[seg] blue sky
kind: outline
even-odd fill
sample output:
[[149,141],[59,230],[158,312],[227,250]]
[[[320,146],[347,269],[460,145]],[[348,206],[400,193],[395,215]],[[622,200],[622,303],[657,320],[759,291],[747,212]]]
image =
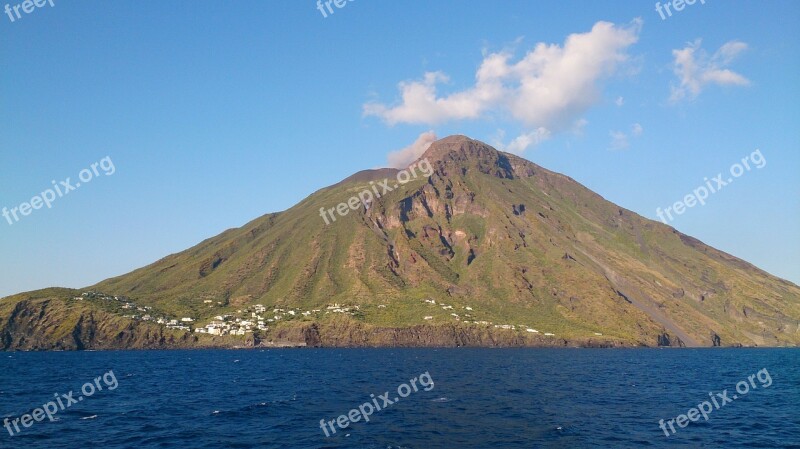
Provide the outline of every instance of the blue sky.
[[759,148],[767,164],[751,171],[670,222],[675,228],[800,284],[800,132],[800,31],[800,2],[698,2],[662,20],[653,2],[411,1],[397,2],[354,0],[324,18],[312,0],[284,2],[95,1],[53,2],[11,21],[6,14],[0,16],[0,207],[15,207],[69,176],[74,184],[82,170],[108,156],[114,162],[113,176],[100,173],[83,186],[12,224],[0,217],[0,296],[50,286],[80,287],[135,269],[269,212],[284,210],[315,191],[362,169],[387,165],[387,155],[433,135],[465,134],[517,153],[547,168],[567,174],[613,202],[651,218],[710,179]]

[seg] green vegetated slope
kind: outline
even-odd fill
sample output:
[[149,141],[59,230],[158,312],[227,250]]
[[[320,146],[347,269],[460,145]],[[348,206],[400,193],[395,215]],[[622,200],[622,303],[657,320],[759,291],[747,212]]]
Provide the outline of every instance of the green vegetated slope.
[[[259,304],[272,308],[323,311],[282,321],[260,337],[292,334],[309,345],[390,345],[394,337],[400,345],[427,344],[530,345],[570,344],[703,346],[724,345],[786,346],[800,343],[800,289],[741,260],[710,247],[663,224],[649,220],[605,200],[571,179],[461,135],[436,141],[424,156],[436,171],[428,179],[421,176],[327,225],[320,216],[320,208],[331,209],[387,176],[395,184],[394,170],[365,171],[312,195],[287,211],[269,214],[143,268],[87,289],[123,296],[177,316],[192,316],[202,323],[218,315]],[[323,313],[332,304],[359,308],[347,315]],[[386,329],[415,329],[409,334],[386,334]],[[10,300],[0,302],[0,317],[7,316]]]
[[66,350],[135,348],[140,349],[192,348],[201,346],[216,347],[230,347],[238,343],[230,339],[205,337],[199,338],[191,334],[167,329],[160,325],[127,319],[119,314],[108,312],[103,305],[74,299],[80,292],[70,289],[53,288],[11,296],[0,301],[0,349],[25,350]]

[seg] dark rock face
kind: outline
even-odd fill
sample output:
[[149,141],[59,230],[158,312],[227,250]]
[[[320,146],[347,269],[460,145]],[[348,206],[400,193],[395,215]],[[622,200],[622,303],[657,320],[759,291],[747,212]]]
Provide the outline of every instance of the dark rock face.
[[436,326],[432,325],[421,325],[405,328],[391,328],[375,327],[352,321],[308,324],[281,329],[273,335],[273,340],[265,345],[324,347],[592,347],[599,348],[629,346],[618,341],[607,339],[568,340],[538,335],[524,335],[518,332],[508,330],[452,324]]
[[712,331],[711,336],[712,345],[713,347],[717,347],[721,346],[721,340],[720,336],[716,333]]
[[658,336],[657,341],[657,346],[664,347],[686,347],[685,343],[681,339],[677,337],[672,337],[666,332]]

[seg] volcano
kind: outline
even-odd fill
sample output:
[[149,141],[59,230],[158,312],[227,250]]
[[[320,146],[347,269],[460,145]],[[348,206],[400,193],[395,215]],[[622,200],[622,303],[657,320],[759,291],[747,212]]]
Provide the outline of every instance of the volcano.
[[[568,177],[464,136],[451,136],[434,142],[422,157],[433,168],[431,176],[415,178],[327,225],[320,217],[320,209],[334,207],[398,172],[391,169],[362,171],[333,186],[321,189],[286,211],[268,214],[140,269],[80,290],[52,289],[12,296],[0,301],[0,345],[6,349],[66,349],[258,345],[357,346],[794,346],[800,343],[800,288],[667,226],[614,204]],[[160,324],[129,316],[108,304],[114,295],[168,317],[192,317],[192,331],[169,329]],[[244,337],[208,335],[195,329],[211,322],[250,318],[254,324]],[[86,293],[104,296],[106,300],[77,299]]]

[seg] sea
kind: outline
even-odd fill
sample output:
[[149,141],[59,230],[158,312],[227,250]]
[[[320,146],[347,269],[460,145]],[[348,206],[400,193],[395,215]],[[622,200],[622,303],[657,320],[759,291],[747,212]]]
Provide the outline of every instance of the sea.
[[775,349],[315,349],[38,352],[0,352],[0,448],[606,448],[800,448],[800,349]]

